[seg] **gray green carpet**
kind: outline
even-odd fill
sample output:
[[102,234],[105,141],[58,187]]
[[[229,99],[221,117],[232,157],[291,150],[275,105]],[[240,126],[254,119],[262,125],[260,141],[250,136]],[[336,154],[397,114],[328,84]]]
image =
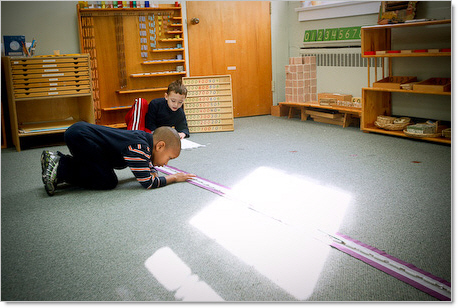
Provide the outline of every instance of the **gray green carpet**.
[[[335,249],[330,250],[324,255],[319,253],[321,243],[309,239],[279,222],[239,206],[233,211],[230,203],[218,204],[224,198],[187,183],[179,183],[151,191],[143,190],[127,169],[118,171],[120,182],[116,189],[109,191],[93,191],[70,187],[58,190],[54,197],[47,196],[41,181],[40,154],[44,148],[69,153],[64,145],[25,149],[18,153],[12,147],[1,151],[1,227],[2,301],[172,301],[184,299],[180,292],[198,296],[203,289],[192,289],[198,285],[195,281],[187,291],[182,282],[170,288],[157,276],[161,269],[167,280],[181,275],[180,266],[188,269],[197,281],[225,301],[437,301],[433,297]],[[235,119],[235,132],[193,134],[190,139],[207,147],[183,151],[170,165],[229,187],[235,187],[260,170],[272,170],[272,175],[259,179],[259,185],[269,187],[268,196],[273,200],[272,209],[278,212],[295,204],[289,214],[305,225],[315,215],[302,210],[312,205],[318,211],[329,206],[328,191],[343,192],[349,199],[335,202],[334,207],[345,203],[345,208],[319,216],[326,221],[339,216],[337,231],[377,248],[451,282],[451,202],[451,146],[422,141],[365,133],[354,127],[347,128],[310,121],[262,116]],[[164,249],[171,252],[151,269],[144,263]],[[298,183],[311,183],[313,189],[297,189],[297,195],[281,194]],[[315,278],[306,274],[310,267],[320,266]]]

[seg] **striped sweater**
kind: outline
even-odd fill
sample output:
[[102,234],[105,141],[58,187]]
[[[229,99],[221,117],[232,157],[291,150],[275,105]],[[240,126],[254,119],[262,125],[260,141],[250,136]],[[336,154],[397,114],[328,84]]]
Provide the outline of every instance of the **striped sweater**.
[[166,185],[166,179],[162,176],[158,176],[157,172],[153,165],[151,161],[151,157],[152,153],[150,147],[143,144],[138,144],[136,145],[129,145],[124,153],[123,157],[127,164],[127,165],[133,173],[137,180],[144,188],[149,189],[154,188],[161,187]]

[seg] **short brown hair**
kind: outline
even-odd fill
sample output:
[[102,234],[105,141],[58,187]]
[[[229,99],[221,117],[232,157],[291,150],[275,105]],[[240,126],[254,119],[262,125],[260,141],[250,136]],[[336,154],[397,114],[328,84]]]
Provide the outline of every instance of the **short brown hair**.
[[187,95],[187,89],[181,80],[175,80],[174,82],[170,83],[167,90],[167,94],[170,94],[172,91],[178,94],[183,95],[186,97]]
[[172,148],[178,151],[178,155],[181,151],[181,139],[177,132],[174,128],[167,126],[162,126],[157,128],[156,128],[153,133],[153,140],[155,143],[160,141],[164,141],[166,145],[166,148]]

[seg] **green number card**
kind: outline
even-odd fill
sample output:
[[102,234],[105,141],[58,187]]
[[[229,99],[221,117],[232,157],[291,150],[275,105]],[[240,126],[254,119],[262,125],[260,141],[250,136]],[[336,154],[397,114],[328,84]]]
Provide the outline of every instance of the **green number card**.
[[361,38],[361,27],[344,27],[342,28],[336,28],[313,30],[306,30],[304,36],[304,42],[324,41],[347,40],[357,40]]
[[331,39],[331,31],[334,29],[325,29],[324,32],[324,36],[323,41],[330,41]]
[[317,35],[317,30],[306,30],[304,34],[304,42],[311,42],[316,41]]
[[322,29],[318,29],[320,30],[317,30],[317,37],[316,41],[323,41],[324,37],[324,31],[326,30]]
[[306,42],[310,42],[310,30],[306,30],[304,34],[304,37],[303,41]]
[[310,30],[311,36],[311,41],[316,41],[317,35],[317,30]]
[[333,40],[337,40],[338,32],[339,29],[338,28],[329,29],[331,30],[331,36],[330,40],[335,41]]
[[346,39],[344,37],[344,33],[346,29],[347,28],[339,28],[337,31],[337,40],[342,40]]
[[348,40],[355,40],[360,39],[361,27],[348,27],[350,28],[345,28],[345,32],[344,37],[343,39]]
[[353,37],[352,35],[353,39],[361,39],[361,27],[354,27],[352,31],[353,35]]

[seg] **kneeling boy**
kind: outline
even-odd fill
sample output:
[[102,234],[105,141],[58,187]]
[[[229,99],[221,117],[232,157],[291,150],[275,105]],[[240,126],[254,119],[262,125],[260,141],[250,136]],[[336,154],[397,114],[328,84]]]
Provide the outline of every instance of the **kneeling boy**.
[[163,166],[171,159],[177,158],[181,151],[181,140],[176,130],[170,127],[159,127],[152,133],[141,131],[130,131],[82,122],[78,122],[69,127],[65,133],[64,138],[71,155],[65,155],[59,152],[43,151],[41,156],[42,172],[42,178],[46,191],[50,196],[54,195],[57,184],[63,182],[89,189],[114,189],[119,182],[113,169],[122,169],[129,167],[140,184],[147,189],[161,187],[174,182],[181,182],[191,179],[194,175],[181,173],[164,176],[159,176],[154,166]]
[[164,126],[174,127],[178,132],[180,138],[187,138],[190,136],[186,117],[182,107],[187,96],[187,90],[185,86],[179,79],[169,84],[167,91],[162,98],[158,98],[154,99],[148,104],[147,100],[140,98],[136,98],[135,102],[125,117],[128,130],[143,130],[147,132],[153,132],[157,127]]

